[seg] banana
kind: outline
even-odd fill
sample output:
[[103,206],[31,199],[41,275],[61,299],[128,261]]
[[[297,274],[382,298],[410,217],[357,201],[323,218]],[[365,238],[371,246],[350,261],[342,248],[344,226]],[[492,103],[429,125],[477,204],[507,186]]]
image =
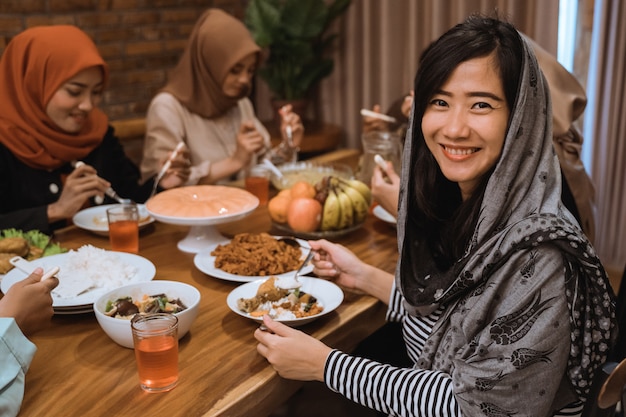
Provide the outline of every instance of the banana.
[[359,224],[365,221],[368,214],[370,205],[368,201],[366,201],[364,196],[356,189],[352,187],[341,185],[342,190],[350,199],[352,204],[354,215],[354,224]]
[[338,178],[339,181],[346,186],[354,189],[358,191],[362,195],[369,206],[372,202],[372,195],[370,187],[366,184],[359,180],[355,179],[348,179]]
[[353,207],[352,202],[349,196],[338,187],[334,188],[334,190],[340,203],[341,209],[341,213],[339,222],[338,229],[343,229],[352,226],[354,223],[354,211]]
[[322,216],[321,227],[320,227],[322,231],[334,230],[338,228],[339,221],[341,216],[341,208],[337,194],[331,189],[329,189],[328,194],[324,203]]

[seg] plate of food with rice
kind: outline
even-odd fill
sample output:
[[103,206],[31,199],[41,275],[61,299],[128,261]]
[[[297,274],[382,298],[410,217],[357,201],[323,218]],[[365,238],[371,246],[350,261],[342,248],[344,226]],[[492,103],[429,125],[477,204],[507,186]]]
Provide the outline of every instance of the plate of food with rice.
[[298,280],[302,285],[297,288],[280,288],[280,278],[270,277],[241,285],[234,289],[227,297],[227,304],[232,311],[239,315],[255,321],[261,322],[264,315],[268,315],[275,320],[292,327],[297,327],[308,323],[332,312],[342,303],[344,296],[340,287],[329,281],[317,278],[299,276]]
[[[212,245],[206,250],[195,255],[194,264],[202,272],[213,277],[236,282],[250,282],[271,276],[291,276],[299,268],[307,254],[309,249],[308,243],[301,239],[295,239],[301,247],[295,247],[279,240],[281,236],[273,236],[266,233],[241,233],[228,240]],[[305,265],[301,273],[306,274],[313,270],[313,265]]]
[[[59,285],[52,291],[53,305],[55,312],[67,312],[73,310],[80,312],[86,312],[98,297],[108,291],[128,284],[152,280],[156,272],[155,264],[140,256],[123,252],[109,251],[89,245],[84,245],[78,249],[33,260],[28,263],[28,267],[32,270],[40,266],[46,271],[58,266],[60,270],[56,275],[59,280]],[[4,294],[13,284],[26,278],[28,273],[15,267],[5,275],[0,284],[0,288]]]

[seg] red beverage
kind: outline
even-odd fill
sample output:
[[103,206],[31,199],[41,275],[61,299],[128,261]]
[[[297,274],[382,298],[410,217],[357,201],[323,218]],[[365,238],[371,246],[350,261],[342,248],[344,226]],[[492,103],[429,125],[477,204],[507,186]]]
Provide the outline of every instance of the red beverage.
[[139,241],[138,222],[131,220],[119,220],[109,224],[109,237],[112,250],[133,253],[138,253],[139,247]]
[[269,178],[250,176],[245,179],[245,189],[257,197],[260,201],[259,205],[264,205],[268,203],[269,195]]
[[140,381],[141,386],[144,390],[153,392],[158,391],[168,391],[175,387],[178,380],[178,341],[175,335],[158,335],[135,341],[135,353]]

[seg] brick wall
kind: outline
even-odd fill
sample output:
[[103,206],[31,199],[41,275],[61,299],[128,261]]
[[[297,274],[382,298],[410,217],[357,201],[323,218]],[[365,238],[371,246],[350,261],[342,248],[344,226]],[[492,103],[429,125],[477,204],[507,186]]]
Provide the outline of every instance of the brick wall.
[[166,80],[167,71],[176,64],[184,48],[186,41],[197,18],[208,7],[219,7],[242,20],[248,0],[0,0],[0,55],[12,37],[28,27],[44,25],[67,24],[76,25],[91,36],[110,68],[111,76],[109,87],[105,94],[102,107],[112,120],[143,117],[151,99]]

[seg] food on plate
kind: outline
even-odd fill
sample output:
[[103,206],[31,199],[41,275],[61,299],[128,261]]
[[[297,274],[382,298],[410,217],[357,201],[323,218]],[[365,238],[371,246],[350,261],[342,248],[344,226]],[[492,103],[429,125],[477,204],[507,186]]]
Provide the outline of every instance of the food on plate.
[[237,300],[237,305],[239,309],[253,317],[261,317],[266,314],[277,320],[289,320],[312,316],[321,313],[325,307],[312,295],[303,291],[299,288],[291,289],[283,289],[276,286],[277,282],[276,277],[271,277],[260,285],[255,296],[251,298],[241,298]]
[[247,276],[262,276],[279,275],[296,269],[300,266],[302,253],[300,248],[291,246],[284,242],[279,241],[267,233],[243,233],[235,236],[229,243],[217,246],[210,254],[215,257],[214,263],[215,267],[232,274]]
[[118,253],[109,251],[89,245],[85,245],[76,250],[70,250],[65,261],[61,266],[61,270],[57,275],[60,284],[52,291],[57,298],[72,298],[83,293],[97,289],[107,290],[119,287],[131,283],[138,273],[138,268],[122,260]]
[[13,267],[14,266],[10,263],[10,259],[17,255],[10,253],[0,253],[0,274],[5,274],[10,271]]
[[29,252],[29,245],[27,240],[21,237],[8,237],[0,240],[0,253],[13,253],[20,256],[26,256]]
[[147,201],[146,206],[150,212],[163,216],[189,218],[205,218],[232,215],[256,207],[258,203],[258,199],[245,190],[234,187],[206,185],[180,187],[162,191]]
[[[104,226],[108,227],[108,221],[105,210],[102,214],[93,216],[92,219],[93,224],[97,226]],[[139,211],[139,217],[140,215],[138,222],[140,225],[146,222],[150,221],[150,217],[147,213],[140,210]]]
[[187,309],[187,307],[180,299],[168,297],[166,294],[159,294],[155,295],[144,295],[140,300],[134,300],[129,296],[107,301],[105,310],[105,314],[111,317],[125,319],[131,319],[135,314],[146,313],[170,313],[175,314]]
[[[269,201],[268,208],[272,220],[281,224],[287,223],[291,229],[297,232],[332,231],[346,229],[364,222],[368,214],[372,199],[371,191],[368,185],[356,179],[347,179],[333,175],[325,176],[314,185],[316,192],[313,198],[321,205],[321,219],[315,223],[316,215],[305,216],[313,210],[303,210],[302,214],[289,216],[290,208],[295,199],[288,194],[281,192]],[[291,202],[286,201],[291,197]],[[305,217],[306,222],[301,219]]]
[[41,257],[65,252],[68,251],[56,243],[52,243],[49,236],[37,230],[33,230],[26,232],[15,229],[5,229],[0,232],[0,274],[4,274],[13,269],[13,265],[9,262],[12,257],[19,256],[23,257],[29,260],[37,259]]

